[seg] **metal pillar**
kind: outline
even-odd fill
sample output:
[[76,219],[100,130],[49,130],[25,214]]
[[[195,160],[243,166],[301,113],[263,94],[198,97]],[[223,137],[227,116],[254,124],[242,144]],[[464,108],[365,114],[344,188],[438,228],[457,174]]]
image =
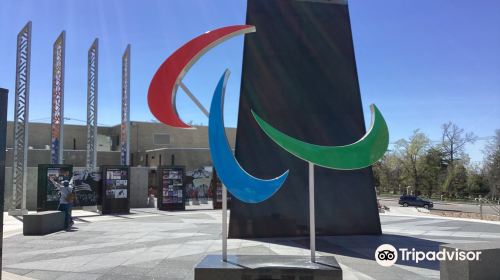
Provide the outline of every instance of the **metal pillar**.
[[314,173],[314,164],[310,162],[308,163],[309,169],[309,220],[310,224],[309,228],[310,234],[310,248],[311,262],[315,262],[316,260],[316,247],[315,218],[315,196]]
[[31,36],[32,24],[30,20],[18,34],[17,39],[16,72],[15,97],[14,120],[14,135],[13,172],[13,188],[11,204],[9,211],[9,215],[20,215],[27,213],[26,204],[26,188],[27,174],[25,171],[27,168],[28,136],[29,104],[30,65],[31,51]]
[[96,166],[97,156],[97,120],[98,102],[97,104],[98,96],[98,39],[96,38],[88,52],[88,68],[87,91],[87,144],[86,167],[89,170],[94,170]]
[[227,260],[227,210],[227,189],[223,183],[222,188],[222,238],[222,259],[225,263]]
[[65,31],[62,31],[61,33],[54,43],[53,48],[53,71],[52,88],[51,133],[51,164],[63,164],[64,122],[64,79],[65,57]]
[[[0,135],[2,135],[0,138],[0,208],[3,212],[4,206],[5,180],[5,161],[6,143],[7,121],[7,115],[8,93],[7,89],[0,88]],[[2,267],[3,243],[3,226],[0,229],[0,267]],[[3,225],[3,213],[0,215],[0,225]],[[0,271],[0,280],[2,277],[1,273],[1,268]]]
[[130,157],[129,155],[130,151],[130,50],[131,48],[129,43],[122,58],[122,97],[121,120],[120,148],[121,154],[121,165],[129,165]]
[[179,83],[179,85],[184,91],[188,96],[202,112],[207,118],[209,117],[209,113],[208,111],[199,101],[194,95],[181,80]]

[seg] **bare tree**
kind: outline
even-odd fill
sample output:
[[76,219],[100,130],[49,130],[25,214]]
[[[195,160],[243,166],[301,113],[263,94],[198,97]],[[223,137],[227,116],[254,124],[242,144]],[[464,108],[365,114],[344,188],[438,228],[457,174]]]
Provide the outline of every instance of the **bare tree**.
[[463,156],[466,144],[475,142],[477,137],[471,132],[464,133],[464,129],[458,127],[455,123],[449,122],[442,125],[442,140],[441,147],[446,163],[452,165],[454,161],[458,159]]
[[454,163],[458,160],[468,159],[465,153],[465,148],[466,144],[475,142],[477,137],[471,132],[465,132],[464,129],[451,122],[449,122],[442,125],[442,139],[441,148],[444,162],[447,166],[446,178],[443,182],[442,186],[442,190],[449,194],[454,192],[459,187],[456,178],[460,172],[460,168]]

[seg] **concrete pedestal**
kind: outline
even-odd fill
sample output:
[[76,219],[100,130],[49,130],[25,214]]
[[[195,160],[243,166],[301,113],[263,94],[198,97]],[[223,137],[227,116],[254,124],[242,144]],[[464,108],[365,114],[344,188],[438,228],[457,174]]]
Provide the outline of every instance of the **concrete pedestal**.
[[21,216],[26,215],[28,214],[28,210],[26,209],[11,209],[9,210],[8,211],[8,215],[11,216]]
[[23,235],[43,235],[59,231],[64,229],[64,220],[65,216],[63,212],[59,211],[46,211],[42,212],[32,214],[23,215]]
[[500,279],[500,242],[479,242],[477,243],[465,243],[441,245],[440,250],[446,249],[444,250],[451,252],[458,250],[460,252],[480,252],[479,260],[450,260],[440,261],[440,280],[495,280]]
[[207,255],[195,268],[195,280],[246,279],[244,280],[276,279],[299,280],[299,279],[322,280],[330,279],[335,280],[342,280],[342,270],[334,257],[318,257],[316,263],[311,263],[308,256],[293,256],[271,255],[230,255],[227,262],[223,262],[220,255]]

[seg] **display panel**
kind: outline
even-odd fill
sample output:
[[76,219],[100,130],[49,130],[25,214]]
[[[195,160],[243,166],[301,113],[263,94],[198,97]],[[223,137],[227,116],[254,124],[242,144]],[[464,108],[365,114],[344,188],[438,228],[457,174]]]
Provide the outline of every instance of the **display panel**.
[[115,168],[111,168],[106,170],[106,176],[104,182],[104,186],[106,193],[106,199],[126,199],[128,196],[128,170],[126,170]]
[[61,183],[64,181],[70,181],[72,177],[73,167],[72,165],[46,164],[39,164],[38,166],[37,205],[37,211],[57,210],[59,203],[60,195],[59,191],[52,181],[59,183]]
[[130,210],[129,199],[130,201],[130,170],[128,166],[101,166],[103,179],[102,198],[102,214],[121,213],[128,213]]
[[159,191],[159,195],[158,208],[161,210],[185,210],[185,184],[184,179],[185,171],[184,167],[178,166],[173,166],[171,167],[160,167],[159,172],[159,184],[160,188]]
[[102,182],[100,172],[90,172],[85,169],[79,170],[73,170],[73,184],[74,190],[76,195],[75,206],[93,206],[101,204],[100,193],[101,186]]
[[[215,169],[214,169],[210,183],[209,191],[212,199],[213,205],[213,209],[222,209],[222,184],[219,178]],[[231,201],[231,195],[228,191],[227,196],[227,208],[230,209]]]
[[199,168],[191,170],[187,170],[184,177],[184,183],[186,187],[186,197],[185,201],[186,205],[190,204],[193,205],[208,204],[210,193],[209,188],[212,176],[211,167],[206,167],[204,168]]

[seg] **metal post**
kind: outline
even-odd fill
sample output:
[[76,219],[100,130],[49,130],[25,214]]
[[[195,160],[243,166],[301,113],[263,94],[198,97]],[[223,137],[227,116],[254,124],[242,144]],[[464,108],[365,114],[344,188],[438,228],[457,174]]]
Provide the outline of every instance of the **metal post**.
[[480,218],[482,221],[483,219],[483,199],[481,198],[480,197],[479,202]]
[[[222,183],[222,259],[225,263],[227,260],[227,189]],[[195,104],[200,110],[208,119],[209,116],[209,112],[194,95],[181,80],[179,83],[179,85],[188,96]]]
[[222,186],[222,259],[225,263],[227,260],[227,189],[223,184]]
[[315,201],[314,194],[315,196],[314,189],[314,164],[310,162],[309,163],[309,209],[310,231],[310,244],[311,258],[311,262],[315,262],[316,261],[315,250],[316,252],[315,233]]
[[51,164],[63,164],[63,154],[64,146],[63,148],[64,136],[64,79],[65,57],[65,31],[62,31],[60,35],[56,40],[53,46],[53,69],[52,92],[52,101],[51,124]]
[[96,38],[88,52],[88,68],[87,91],[87,144],[86,167],[89,170],[93,171],[96,167],[97,155],[97,125],[98,93],[98,39]]
[[[8,90],[0,88],[0,135],[2,135],[0,138],[0,208],[2,211],[2,215],[0,215],[0,225],[2,225],[0,228],[0,269],[2,266],[3,244],[3,214],[4,204],[5,182],[5,160],[6,142],[7,120]],[[1,269],[0,270],[0,279],[2,278]]]
[[[30,20],[18,34],[17,39],[16,73],[15,96],[14,119],[14,134],[13,173],[12,177],[13,181],[13,189],[11,205],[9,211],[9,215],[21,215],[27,213],[26,204],[26,190],[27,172],[25,172],[27,168],[28,136],[29,104],[30,74],[31,42],[31,36],[32,24]],[[20,205],[20,209],[16,208]]]
[[121,120],[121,134],[120,138],[121,164],[124,165],[129,165],[130,163],[130,102],[130,55],[131,47],[129,43],[122,58],[122,97]]
[[192,93],[182,81],[181,82],[180,80],[179,85],[188,96],[202,112],[206,117],[209,117],[209,113],[207,110]]

